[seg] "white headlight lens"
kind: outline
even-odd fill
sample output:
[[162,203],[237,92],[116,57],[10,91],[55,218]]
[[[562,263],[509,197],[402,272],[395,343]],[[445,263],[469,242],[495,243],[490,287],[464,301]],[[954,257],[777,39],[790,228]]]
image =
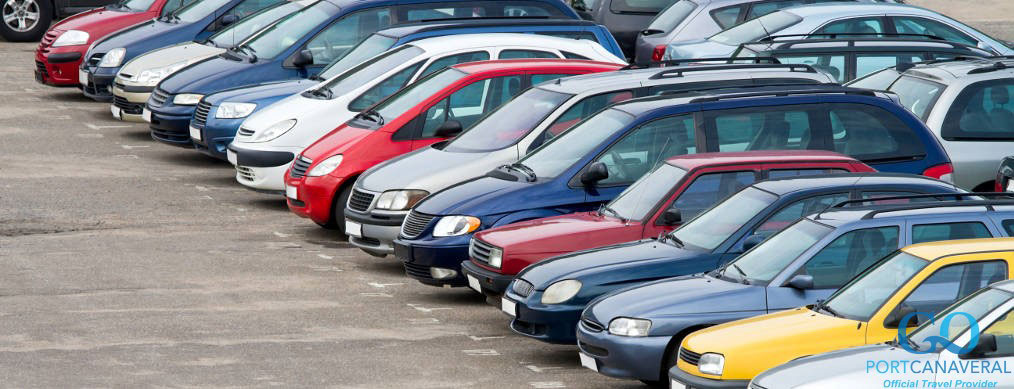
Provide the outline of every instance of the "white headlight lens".
[[221,119],[230,119],[243,118],[251,114],[257,106],[255,103],[246,103],[224,102],[217,108],[215,117]]
[[330,157],[319,163],[309,170],[306,176],[316,177],[323,176],[329,174],[335,170],[339,167],[343,159],[343,155],[339,154]]
[[264,130],[256,131],[250,142],[264,142],[272,140],[282,135],[294,127],[297,122],[295,119],[288,119],[274,124]]
[[490,253],[488,259],[488,263],[491,267],[500,268],[502,264],[502,259],[503,253],[502,249],[493,247],[495,248],[490,249]]
[[204,95],[200,94],[190,94],[184,93],[186,94],[179,94],[174,97],[173,103],[177,105],[196,105]]
[[121,65],[125,56],[125,48],[116,48],[111,50],[104,55],[97,66],[101,67],[117,67]]
[[651,326],[651,320],[620,317],[612,320],[609,324],[609,333],[614,335],[634,337],[642,337],[647,336]]
[[376,209],[395,210],[405,210],[409,209],[430,193],[420,190],[395,190],[393,191],[386,191],[379,196]]
[[550,285],[543,294],[541,300],[542,304],[557,304],[565,302],[574,297],[580,290],[582,283],[576,280],[562,280]]
[[719,354],[711,353],[703,353],[699,361],[698,368],[701,373],[713,375],[721,375],[724,369],[724,356]]
[[474,231],[480,226],[480,221],[477,217],[455,215],[457,216],[446,216],[441,218],[435,225],[433,235],[435,237],[446,237],[463,235]]
[[57,47],[79,45],[86,44],[90,36],[87,32],[76,30],[69,30],[62,34],[53,42],[52,47]]
[[182,61],[167,66],[156,68],[143,70],[134,78],[134,82],[148,86],[153,86],[169,75],[181,69],[187,65],[187,61]]

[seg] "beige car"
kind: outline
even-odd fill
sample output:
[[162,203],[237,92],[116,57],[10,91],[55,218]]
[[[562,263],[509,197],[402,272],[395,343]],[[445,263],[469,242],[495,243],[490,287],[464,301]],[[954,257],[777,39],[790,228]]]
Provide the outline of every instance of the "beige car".
[[312,0],[283,2],[250,15],[236,22],[201,42],[187,42],[154,50],[137,57],[125,64],[117,74],[112,88],[113,102],[110,109],[114,118],[125,121],[140,122],[145,121],[143,108],[151,92],[160,81],[175,72],[189,65],[220,54],[251,37],[283,17],[312,3]]

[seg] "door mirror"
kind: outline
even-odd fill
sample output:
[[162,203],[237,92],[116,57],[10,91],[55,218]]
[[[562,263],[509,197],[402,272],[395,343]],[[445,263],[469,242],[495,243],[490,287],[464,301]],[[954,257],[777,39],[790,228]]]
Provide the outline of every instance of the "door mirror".
[[680,210],[676,208],[667,208],[662,214],[659,218],[659,224],[666,226],[673,226],[678,224],[682,222],[682,219]]
[[814,285],[814,280],[812,275],[801,274],[797,274],[788,281],[786,285],[795,289],[804,290],[813,289]]
[[312,52],[309,50],[300,50],[295,56],[293,60],[293,65],[297,67],[304,67],[313,63],[314,62]]
[[232,14],[228,14],[228,15],[223,16],[220,21],[220,25],[223,26],[227,26],[232,24],[238,21],[239,17],[236,15]]
[[997,341],[995,335],[982,333],[984,334],[979,334],[978,341],[973,349],[968,353],[963,356],[967,357],[982,357],[986,355],[997,351]]
[[[900,325],[903,318],[908,315],[916,312],[915,308],[905,304],[901,304],[885,318],[884,324],[885,328],[898,328]],[[918,315],[913,315],[906,324],[909,326],[915,326],[919,324],[919,319]]]
[[763,235],[755,234],[746,238],[742,244],[742,248],[744,252],[749,250],[761,243],[766,239]]
[[462,126],[460,122],[456,120],[449,120],[440,125],[434,133],[435,137],[445,138],[449,138],[460,134],[463,130]]
[[598,182],[609,177],[608,169],[604,163],[600,162],[595,162],[588,167],[582,174],[580,178],[583,185],[590,186]]

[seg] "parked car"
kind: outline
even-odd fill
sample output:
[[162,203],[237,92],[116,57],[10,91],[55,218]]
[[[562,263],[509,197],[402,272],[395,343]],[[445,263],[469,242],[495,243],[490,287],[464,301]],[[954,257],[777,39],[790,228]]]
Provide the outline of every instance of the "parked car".
[[[867,361],[906,361],[912,369],[903,378],[908,381],[928,382],[982,382],[984,378],[998,388],[1014,387],[1014,378],[1009,374],[984,369],[962,372],[959,368],[953,371],[935,366],[971,365],[976,366],[1010,366],[1014,361],[1014,281],[1008,280],[994,283],[974,293],[943,310],[934,318],[921,325],[907,336],[915,345],[908,348],[919,352],[914,354],[901,345],[902,340],[897,339],[881,344],[863,346],[824,353],[797,359],[765,371],[752,380],[751,387],[764,388],[796,388],[801,389],[871,387],[883,385],[884,381],[898,375],[883,368],[867,369]],[[929,340],[943,335],[954,345],[968,352],[961,354]],[[969,331],[970,323],[963,314],[967,314],[976,322],[977,330]],[[953,314],[962,315],[952,321],[947,320]],[[943,328],[948,322],[952,327]]]
[[[74,15],[55,24],[46,31],[40,42],[35,54],[35,78],[38,83],[54,86],[79,86],[78,69],[90,44],[115,31],[157,17],[164,17],[180,6],[181,0],[125,0],[101,8],[97,8]],[[34,30],[44,31],[49,22],[40,19],[35,26],[13,27],[5,23],[3,28],[19,29],[26,30],[18,34],[32,35]],[[22,40],[31,41],[40,38],[28,36],[21,39],[4,35],[7,40],[14,41]],[[33,0],[25,0],[25,4],[34,3],[37,8],[40,3]],[[9,10],[4,6],[4,12],[14,12]]]
[[[375,57],[300,94],[288,97],[246,118],[232,143],[228,145],[227,157],[237,170],[236,180],[243,185],[256,190],[283,193],[286,170],[300,152],[315,141],[405,85],[453,64],[491,59],[546,58],[566,58],[562,50],[595,60],[623,64],[622,60],[616,57],[595,42],[529,34],[494,33],[490,34],[468,34],[429,38],[403,45]],[[333,224],[323,221],[340,229],[343,225],[340,220]]]
[[[961,191],[948,183],[919,176],[882,173],[861,173],[767,180],[756,183],[729,197],[669,234],[662,235],[657,239],[646,239],[567,254],[534,264],[521,271],[509,286],[501,301],[501,307],[512,319],[509,327],[517,333],[550,343],[575,344],[575,332],[581,313],[589,302],[607,293],[656,280],[711,271],[742,254],[801,217],[819,211],[846,200],[898,194],[955,193]],[[652,364],[651,369],[657,371],[660,364]]]
[[[394,253],[393,243],[410,208],[423,197],[465,180],[476,178],[499,166],[512,163],[540,146],[548,140],[610,104],[636,97],[738,86],[796,83],[832,83],[831,77],[806,66],[759,64],[701,65],[653,69],[629,70],[569,77],[534,87],[479,121],[445,146],[439,148],[431,147],[384,162],[364,174],[357,182],[353,192],[359,197],[373,199],[345,208],[346,223],[360,223],[363,236],[349,236],[349,242],[372,255],[385,255]],[[381,206],[378,199],[382,196],[403,197],[407,200]],[[409,194],[414,194],[411,201],[407,201]]]
[[594,301],[583,311],[577,331],[578,344],[587,367],[609,376],[647,381],[665,381],[668,370],[676,364],[679,345],[685,336],[697,330],[727,322],[817,303],[885,256],[903,246],[933,241],[1011,236],[1014,211],[994,209],[994,205],[1014,204],[1011,200],[977,201],[971,195],[958,202],[946,197],[911,196],[885,197],[885,193],[875,193],[847,208],[837,207],[805,217],[715,271],[705,274],[656,281],[609,294]]
[[[581,39],[597,42],[608,51],[618,56],[622,55],[616,42],[605,27],[588,21],[565,19],[521,18],[499,18],[495,17],[412,23],[381,30],[368,37],[338,60],[325,67],[316,77],[230,89],[205,96],[199,104],[198,114],[193,117],[188,125],[196,132],[190,138],[199,151],[226,161],[226,148],[235,136],[243,119],[279,100],[299,93],[327,79],[334,77],[387,50],[426,38],[455,35],[489,33],[527,33]],[[564,51],[566,58],[580,59],[584,56]]]
[[153,139],[167,144],[186,147],[193,147],[188,125],[201,98],[208,94],[231,88],[291,79],[306,78],[317,75],[323,67],[340,58],[356,45],[376,31],[387,26],[437,17],[469,18],[475,15],[511,15],[517,13],[550,17],[576,17],[573,11],[557,0],[515,0],[478,3],[466,0],[418,0],[408,4],[392,0],[321,0],[288,16],[221,56],[199,62],[169,76],[159,84],[155,97],[149,99],[146,109],[152,112],[149,120]]
[[916,34],[931,35],[950,41],[974,46],[1001,55],[1013,55],[1014,51],[1002,42],[962,23],[930,10],[909,5],[880,3],[874,4],[827,3],[802,6],[776,11],[728,29],[703,40],[679,42],[668,46],[662,59],[729,57],[740,44],[759,40],[769,36],[837,36],[841,34]]
[[[129,1],[91,0],[24,0],[20,1],[6,1],[0,8],[0,16],[3,21],[0,25],[0,37],[13,42],[29,42],[39,40],[50,26],[53,20],[74,15],[66,27],[80,23],[86,19],[94,19],[96,14],[105,10],[126,13],[154,11],[146,17],[154,17],[165,2],[156,0],[154,5],[151,0],[135,1],[129,5],[131,9],[123,8]],[[68,41],[89,40],[86,36],[75,33],[63,40]],[[109,18],[110,24],[115,25],[119,22],[114,20],[126,15],[106,13],[105,17]],[[139,22],[145,19],[140,19],[135,22]],[[81,24],[92,24],[89,22]],[[68,30],[57,30],[61,32]]]
[[157,49],[141,55],[125,63],[117,73],[112,87],[113,101],[111,108],[112,115],[115,119],[136,122],[143,122],[142,113],[150,94],[161,80],[175,72],[197,62],[225,53],[227,49],[234,47],[265,27],[292,13],[312,4],[314,0],[298,0],[281,2],[261,10],[223,29],[206,39],[198,42],[192,41]]
[[995,181],[995,189],[998,193],[1002,191],[1009,192],[1014,192],[1014,156],[1007,156],[1001,161]]
[[478,292],[495,296],[502,295],[516,274],[529,265],[551,257],[588,249],[655,237],[667,233],[718,202],[759,180],[792,176],[855,172],[873,172],[872,168],[851,158],[833,152],[801,150],[797,151],[757,151],[722,153],[704,153],[670,158],[640,178],[614,199],[597,210],[550,217],[515,223],[478,232],[471,239],[468,260],[461,265],[469,286]]
[[990,191],[996,186],[996,163],[1007,156],[1014,144],[1014,58],[961,58],[953,60],[939,60],[916,64],[901,64],[851,83],[857,87],[891,91],[897,95],[901,103],[922,119],[938,138],[954,163],[954,182],[960,186],[976,191]]
[[755,57],[776,58],[780,63],[805,64],[825,70],[832,74],[838,82],[844,83],[889,67],[936,59],[962,57],[990,57],[993,53],[965,44],[934,39],[915,40],[923,36],[893,37],[859,37],[819,38],[765,41],[745,43],[733,54],[734,58],[751,58]]
[[637,34],[652,20],[654,16],[678,0],[569,0],[571,4],[583,18],[605,25],[616,38],[627,57],[632,58],[634,54],[634,45]]
[[[845,348],[886,342],[897,337],[903,319],[908,313],[921,312],[933,315],[989,284],[1010,279],[1014,265],[1014,238],[995,238],[934,242],[908,246],[888,256],[853,279],[825,301],[818,304],[731,322],[697,331],[687,336],[680,345],[677,365],[669,371],[669,378],[678,385],[705,389],[738,386],[745,388],[751,379],[763,371],[801,357]],[[926,318],[918,316],[906,321],[912,328]]]
[[871,91],[824,85],[794,85],[721,89],[630,100],[616,104],[588,118],[570,130],[554,138],[518,162],[481,177],[464,182],[430,195],[416,205],[405,219],[399,238],[395,242],[395,255],[404,262],[409,276],[431,285],[466,286],[459,266],[468,259],[469,240],[474,232],[521,221],[576,212],[591,211],[608,202],[658,162],[672,156],[702,152],[801,149],[832,150],[849,155],[880,171],[924,174],[937,178],[950,172],[949,160],[937,141],[917,118],[895,102]]
[[164,17],[135,25],[118,31],[94,42],[88,49],[79,71],[79,79],[84,95],[98,101],[112,101],[111,88],[115,77],[123,64],[140,55],[155,49],[184,42],[203,40],[230,24],[262,9],[286,0],[193,0],[186,5]]
[[[532,84],[547,81],[563,76],[617,70],[620,64],[579,60],[531,59],[474,62],[452,66],[424,78],[364,111],[355,118],[307,147],[294,161],[286,176],[286,193],[289,209],[298,215],[310,218],[318,223],[325,223],[342,215],[346,204],[362,202],[364,198],[351,196],[354,179],[367,169],[385,160],[413,150],[423,148],[455,135]],[[362,235],[356,224],[347,223],[339,229],[352,236]]]

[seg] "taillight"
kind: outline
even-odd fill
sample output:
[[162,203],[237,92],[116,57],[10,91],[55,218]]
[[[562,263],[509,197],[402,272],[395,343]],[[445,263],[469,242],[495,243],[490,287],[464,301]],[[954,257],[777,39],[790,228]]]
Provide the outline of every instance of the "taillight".
[[666,47],[666,45],[656,45],[653,50],[651,60],[657,62],[662,60],[665,53]]
[[953,167],[951,163],[945,163],[943,164],[935,165],[928,168],[922,173],[925,177],[926,176],[942,180],[948,182],[953,183]]

